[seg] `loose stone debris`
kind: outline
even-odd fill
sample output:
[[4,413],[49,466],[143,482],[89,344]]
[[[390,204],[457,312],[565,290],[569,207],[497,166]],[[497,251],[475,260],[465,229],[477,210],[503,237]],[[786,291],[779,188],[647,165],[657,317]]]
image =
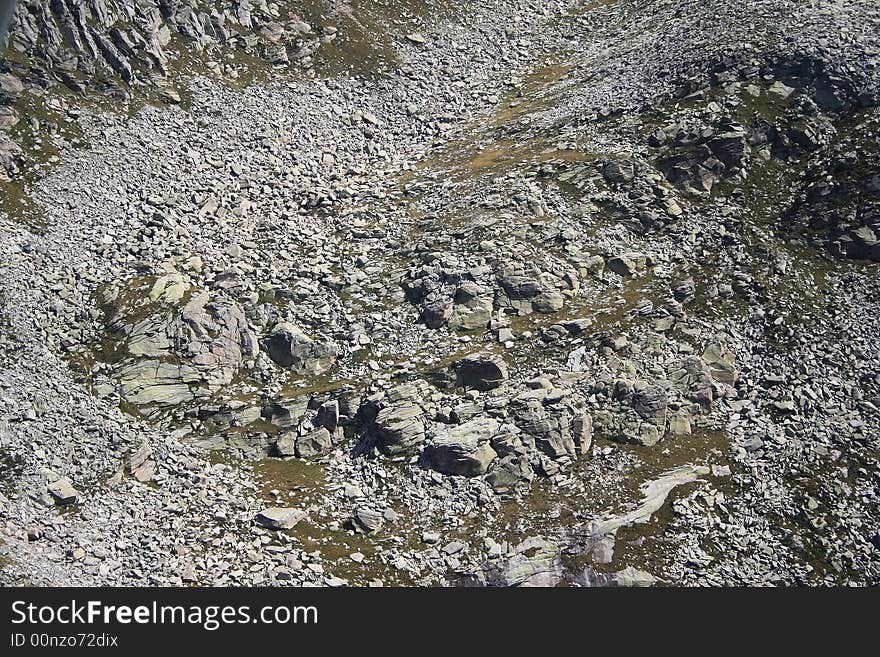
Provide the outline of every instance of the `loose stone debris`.
[[538,1],[341,3],[298,1],[21,0],[0,68],[0,583],[29,585],[550,586],[877,585],[880,574],[880,10],[873,0]]

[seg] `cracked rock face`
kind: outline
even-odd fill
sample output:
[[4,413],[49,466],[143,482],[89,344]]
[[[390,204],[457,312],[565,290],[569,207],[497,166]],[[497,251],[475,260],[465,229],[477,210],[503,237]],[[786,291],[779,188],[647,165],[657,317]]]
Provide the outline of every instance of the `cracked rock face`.
[[122,387],[122,396],[126,401],[138,405],[174,406],[192,400],[199,389],[216,390],[232,381],[239,370],[253,366],[259,352],[257,338],[250,328],[240,305],[221,294],[190,289],[178,275],[167,275],[156,280],[146,297],[121,298],[117,289],[107,290],[102,299],[107,311],[108,354],[112,354],[115,372]]
[[174,58],[173,40],[185,39],[200,51],[221,44],[247,43],[271,63],[287,63],[296,43],[302,49],[306,40],[317,44],[318,38],[310,26],[295,18],[274,15],[265,2],[234,0],[218,8],[206,3],[183,3],[154,0],[131,2],[116,0],[39,2],[35,0],[19,0],[17,10],[11,20],[9,40],[10,47],[34,56],[39,65],[59,74],[74,89],[81,83],[75,73],[83,73],[94,76],[103,72],[119,78],[124,82],[143,81],[168,74]]

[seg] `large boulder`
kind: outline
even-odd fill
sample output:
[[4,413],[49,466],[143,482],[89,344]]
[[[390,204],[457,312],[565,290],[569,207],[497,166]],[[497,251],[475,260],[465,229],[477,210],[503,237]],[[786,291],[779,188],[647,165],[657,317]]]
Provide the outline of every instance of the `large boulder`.
[[650,263],[649,258],[644,254],[636,252],[625,252],[608,259],[606,266],[611,270],[621,276],[626,277],[637,277],[643,275]]
[[79,499],[81,494],[73,486],[67,478],[62,478],[47,485],[48,490],[58,505],[64,505],[76,503]]
[[339,424],[340,418],[340,409],[338,400],[329,400],[319,407],[314,424],[325,427],[330,433],[334,432]]
[[449,328],[458,331],[473,331],[484,329],[489,323],[491,319],[492,305],[491,299],[483,301],[478,305],[472,307],[466,306],[455,306],[448,322]]
[[642,419],[649,422],[662,431],[666,424],[668,399],[666,391],[661,387],[654,385],[649,385],[634,391],[632,399],[632,406]]
[[613,393],[614,405],[597,411],[593,417],[597,424],[600,432],[610,439],[624,443],[653,447],[664,437],[666,431],[668,408],[668,394],[663,387],[642,380],[633,382],[625,379],[619,379],[614,384]]
[[493,297],[492,290],[471,281],[465,281],[458,289],[454,298],[454,306],[448,321],[449,327],[454,330],[469,331],[483,329],[490,323],[493,306]]
[[428,328],[435,329],[442,327],[448,321],[452,314],[454,303],[451,297],[440,294],[428,296],[423,305],[420,318]]
[[324,426],[297,437],[295,450],[297,457],[305,459],[314,458],[326,454],[332,450],[333,446],[330,432]]
[[511,454],[502,458],[494,459],[486,476],[486,482],[498,493],[506,493],[522,484],[528,484],[534,479],[534,471],[527,458],[523,455]]
[[496,281],[500,288],[496,289],[495,307],[511,309],[522,315],[534,312],[552,313],[561,309],[564,304],[564,297],[559,290],[571,288],[570,283],[550,272],[542,271],[535,267],[528,267],[516,264],[505,264],[496,271]]
[[[260,350],[254,333],[250,330],[243,310],[238,303],[209,292],[205,292],[192,297],[182,310],[181,319],[184,325],[185,345],[194,365],[206,379],[224,385],[230,383],[237,370],[253,362]],[[163,294],[168,294],[167,287]]]
[[728,171],[740,168],[743,164],[748,148],[746,141],[746,133],[742,126],[738,125],[732,125],[729,130],[718,135],[709,141],[707,144],[712,153],[718,160],[722,162]]
[[384,515],[379,511],[369,507],[358,507],[355,511],[352,520],[352,524],[357,531],[366,534],[374,534],[382,529],[384,525]]
[[270,452],[270,456],[280,457],[283,458],[296,456],[297,433],[293,432],[285,432],[278,436],[272,446]]
[[711,373],[707,364],[699,356],[687,356],[674,366],[669,374],[669,378],[676,388],[690,400],[708,406],[713,402],[713,389]]
[[272,332],[261,341],[262,346],[271,359],[281,367],[292,370],[303,375],[316,375],[326,371],[335,363],[338,353],[336,346],[331,342],[317,342],[308,337],[300,328],[291,323],[282,323],[275,326]]
[[267,422],[280,429],[288,430],[298,427],[308,408],[309,400],[308,396],[303,395],[301,396],[286,398],[280,398],[263,406],[261,412],[262,418]]
[[523,433],[533,438],[536,447],[552,459],[558,459],[565,456],[575,457],[588,451],[592,438],[592,423],[589,417],[582,414],[575,415],[568,409],[562,406],[556,407],[547,406],[540,395],[533,393],[524,393],[513,399],[510,405],[514,422]]
[[0,73],[0,92],[11,95],[16,95],[24,91],[24,86],[20,79],[10,73]]
[[425,439],[425,425],[422,417],[423,411],[418,405],[410,404],[387,406],[380,410],[375,421],[379,446],[385,453],[391,456],[414,453],[416,449]]
[[15,109],[11,107],[0,105],[0,130],[7,130],[17,124],[19,120],[19,116]]
[[608,437],[621,443],[640,445],[646,447],[652,447],[659,443],[664,434],[664,430],[649,422],[637,421],[620,422],[619,431]]
[[407,299],[420,309],[420,320],[429,328],[436,329],[448,324],[451,329],[469,331],[484,328],[489,323],[493,305],[493,292],[491,288],[474,280],[474,270],[464,271],[444,268],[436,261],[411,272],[411,278],[404,283],[404,289]]
[[711,343],[705,350],[702,355],[703,360],[709,369],[711,377],[715,382],[728,385],[733,385],[737,382],[738,374],[735,365],[735,358],[732,352],[719,343]]
[[380,394],[366,400],[359,409],[357,414],[362,422],[373,427],[378,446],[385,454],[392,456],[417,454],[426,437],[426,428],[422,404],[430,395],[430,385],[425,381],[420,379],[405,382],[392,387]]
[[479,354],[469,356],[453,364],[453,368],[456,374],[458,384],[464,388],[486,391],[496,388],[509,378],[508,368],[502,357],[492,354]]
[[288,530],[292,528],[307,516],[306,512],[301,509],[296,508],[275,507],[262,510],[255,518],[258,524],[268,529],[275,530]]
[[424,451],[425,460],[432,469],[448,475],[477,476],[485,473],[497,454],[490,444],[490,440],[498,431],[500,424],[497,420],[483,417],[471,420],[460,425],[452,427],[437,435]]
[[617,184],[625,184],[633,181],[635,174],[635,167],[633,162],[626,160],[613,160],[605,164],[602,168],[603,177],[610,183]]

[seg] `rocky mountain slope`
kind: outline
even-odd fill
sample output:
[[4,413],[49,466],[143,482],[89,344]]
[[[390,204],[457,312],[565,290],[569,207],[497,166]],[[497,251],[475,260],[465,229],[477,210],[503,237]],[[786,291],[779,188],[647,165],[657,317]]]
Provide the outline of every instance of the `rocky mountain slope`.
[[646,0],[295,2],[172,0],[20,1],[0,67],[0,318],[0,545],[3,583],[110,585],[411,585],[530,586],[877,584],[880,579],[880,278],[880,7],[868,0]]

